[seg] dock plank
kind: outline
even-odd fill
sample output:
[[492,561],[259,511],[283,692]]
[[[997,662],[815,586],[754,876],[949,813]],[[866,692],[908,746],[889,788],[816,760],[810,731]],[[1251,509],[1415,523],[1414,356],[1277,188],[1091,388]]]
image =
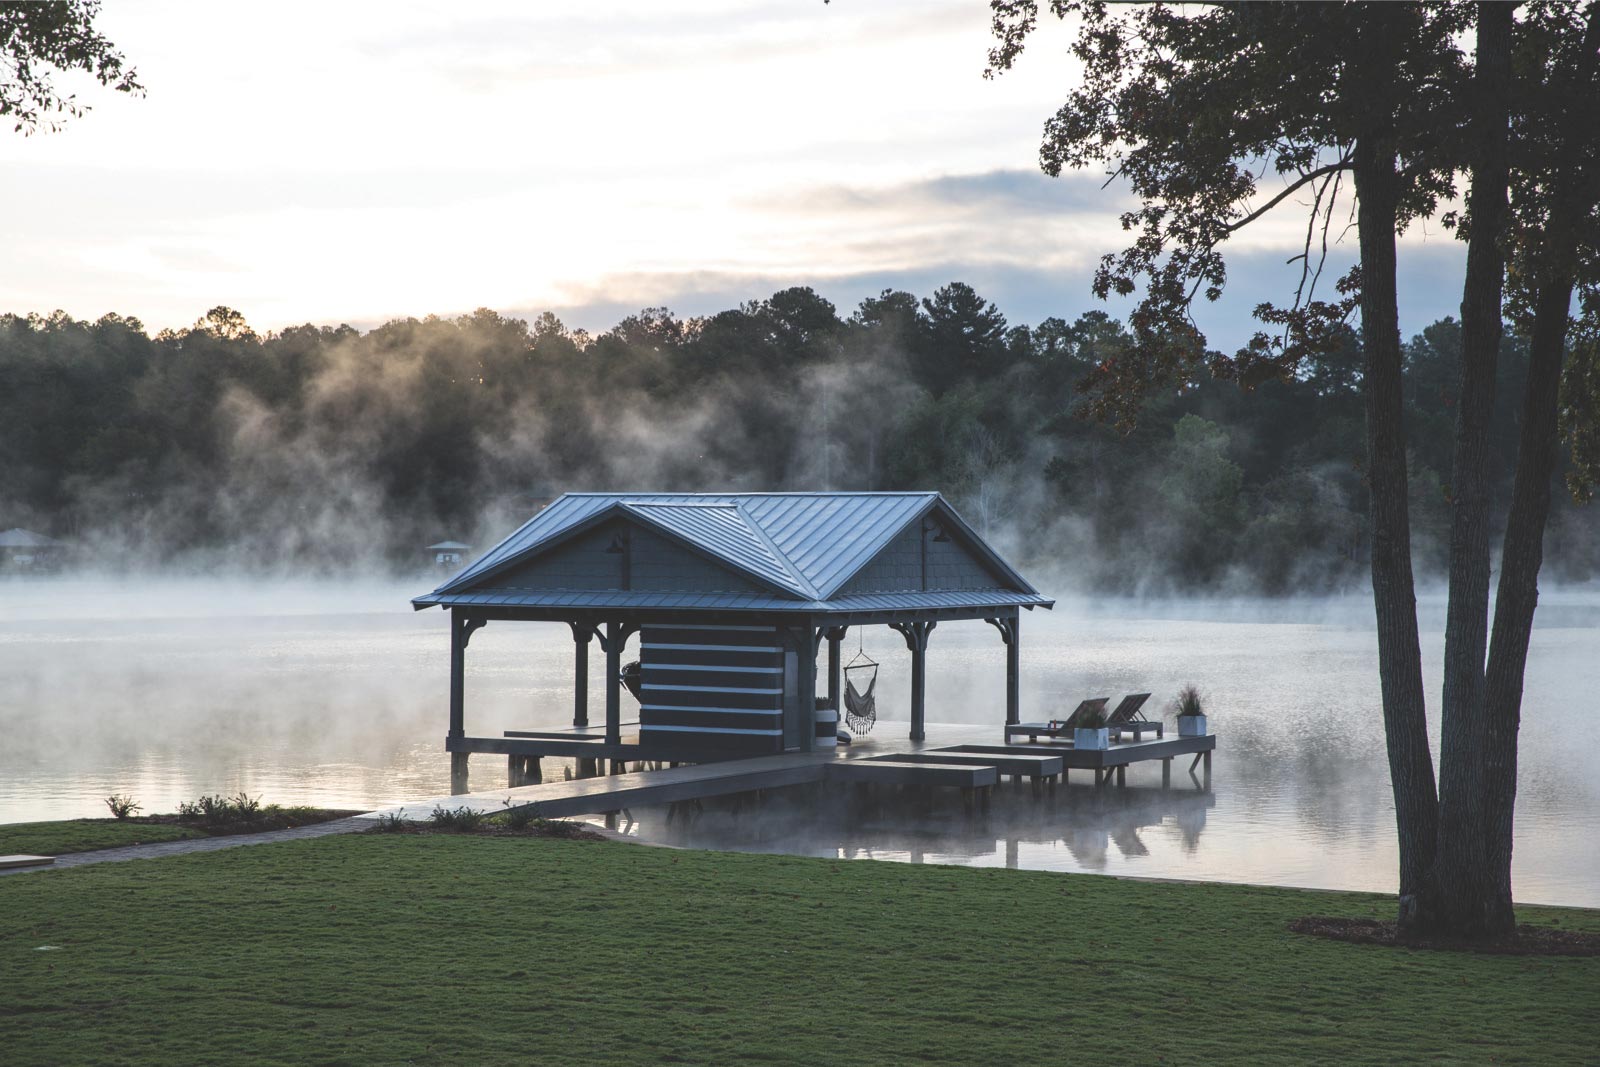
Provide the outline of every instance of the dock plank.
[[728,760],[691,766],[601,776],[511,788],[435,797],[368,813],[358,817],[375,821],[389,816],[424,822],[436,806],[450,810],[464,808],[488,815],[534,806],[542,817],[559,818],[616,811],[629,808],[821,781],[833,756],[819,753],[797,753],[778,756]]
[[999,773],[992,764],[923,763],[885,759],[843,760],[827,766],[827,776],[829,780],[876,784],[901,785],[946,786],[965,788],[978,788],[996,785]]
[[1152,760],[1168,759],[1181,755],[1209,752],[1216,748],[1216,734],[1199,737],[1178,737],[1113,744],[1102,750],[1080,750],[1070,746],[1057,744],[1019,745],[1000,745],[966,744],[955,746],[950,751],[1003,754],[1012,753],[1028,753],[1040,755],[1058,755],[1063,759],[1065,767],[1072,769],[1101,769]]
[[1057,754],[1043,755],[1028,753],[982,753],[966,752],[953,749],[942,749],[931,751],[893,754],[867,757],[868,762],[897,761],[905,762],[993,766],[999,773],[1034,778],[1048,778],[1061,774],[1064,764],[1062,758]]

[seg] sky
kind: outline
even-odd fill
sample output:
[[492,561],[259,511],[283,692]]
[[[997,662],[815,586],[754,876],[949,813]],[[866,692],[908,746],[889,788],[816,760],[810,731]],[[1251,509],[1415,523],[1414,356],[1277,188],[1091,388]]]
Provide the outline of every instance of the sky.
[[[987,82],[988,4],[842,0],[555,3],[215,3],[115,0],[97,24],[136,66],[149,94],[140,100],[72,82],[93,111],[54,134],[0,136],[0,210],[10,254],[0,259],[0,311],[137,316],[151,330],[186,327],[219,303],[240,310],[258,331],[305,323],[372,326],[395,317],[463,314],[481,306],[528,318],[547,310],[592,333],[647,305],[703,315],[795,285],[811,285],[846,313],[889,286],[924,295],[953,279],[970,283],[1018,324],[1100,308],[1088,285],[1098,257],[1122,247],[1127,194],[1094,172],[1049,179],[1036,166],[1041,129],[1073,81],[1066,28],[1046,21],[1016,70]],[[1233,242],[1229,291],[1197,317],[1216,348],[1233,348],[1254,332],[1249,309],[1290,292],[1298,215],[1289,204]],[[1413,229],[1401,242],[1402,331],[1458,312],[1464,251],[1438,227]],[[1355,258],[1353,230],[1334,260]]]

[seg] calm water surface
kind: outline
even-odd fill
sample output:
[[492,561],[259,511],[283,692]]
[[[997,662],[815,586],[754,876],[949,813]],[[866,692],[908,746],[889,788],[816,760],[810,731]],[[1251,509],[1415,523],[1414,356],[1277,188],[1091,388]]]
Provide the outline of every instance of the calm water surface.
[[[1159,790],[1159,765],[1134,768],[1125,792],[1072,785],[1046,800],[1002,792],[986,819],[828,804],[817,810],[785,801],[669,821],[664,811],[635,811],[629,834],[689,846],[1393,891],[1396,856],[1368,600],[1356,597],[1313,601],[1070,601],[1023,619],[1024,718],[1056,715],[1082,697],[1150,690],[1162,701],[1190,680],[1207,692],[1219,744],[1211,793],[1198,792],[1177,767],[1174,791]],[[0,583],[0,822],[104,814],[101,797],[130,792],[150,811],[172,810],[181,799],[243,790],[271,802],[370,808],[448,792],[446,731],[447,634],[443,612],[411,613],[405,598],[428,584],[346,586],[73,580]],[[1600,907],[1600,590],[1546,592],[1533,642],[1524,708],[1514,876],[1519,900]],[[564,625],[497,623],[476,634],[469,654],[468,729],[475,734],[561,725],[570,719],[571,639]],[[941,624],[930,642],[929,720],[996,725],[1003,721],[1003,650],[993,629],[981,623]],[[909,658],[898,635],[881,627],[863,632],[866,653],[881,661],[880,715],[904,716]],[[1425,671],[1436,709],[1443,604],[1423,602]],[[477,756],[475,786],[503,781],[503,761]]]

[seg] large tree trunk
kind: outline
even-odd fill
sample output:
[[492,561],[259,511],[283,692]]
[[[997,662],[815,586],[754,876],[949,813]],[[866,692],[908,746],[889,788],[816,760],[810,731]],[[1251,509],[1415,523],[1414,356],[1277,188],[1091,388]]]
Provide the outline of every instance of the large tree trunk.
[[1592,204],[1583,162],[1591,146],[1596,75],[1600,67],[1600,5],[1590,5],[1578,61],[1561,93],[1567,107],[1560,132],[1561,158],[1554,180],[1555,194],[1543,234],[1524,271],[1537,279],[1528,372],[1512,502],[1504,541],[1485,687],[1485,746],[1482,754],[1485,806],[1483,828],[1495,893],[1483,902],[1483,924],[1490,930],[1513,931],[1510,865],[1517,776],[1517,743],[1527,654],[1538,596],[1537,586],[1558,446],[1558,401],[1576,267],[1577,239]]
[[[1401,921],[1412,911],[1435,855],[1438,802],[1428,741],[1410,545],[1400,337],[1398,327],[1395,252],[1398,183],[1395,142],[1385,117],[1379,115],[1375,126],[1357,138],[1352,160],[1357,199],[1361,271],[1361,332],[1366,361],[1362,384],[1367,426],[1367,471],[1371,495],[1372,573],[1384,722],[1399,841]],[[1371,76],[1363,86],[1365,101],[1394,105],[1393,65],[1388,60],[1394,39],[1381,6],[1371,10],[1360,45],[1370,61]]]
[[1452,522],[1441,723],[1437,859],[1411,920],[1415,929],[1429,928],[1464,936],[1496,936],[1510,931],[1499,926],[1498,885],[1490,858],[1486,819],[1487,786],[1483,756],[1488,743],[1484,698],[1490,576],[1490,499],[1487,470],[1498,353],[1501,340],[1505,259],[1502,246],[1507,216],[1512,5],[1481,2],[1478,7],[1474,156],[1469,207],[1470,234],[1462,310],[1463,344],[1451,486]]
[[1507,936],[1514,932],[1510,871],[1521,702],[1529,642],[1538,597],[1537,578],[1542,562],[1542,541],[1549,510],[1558,439],[1557,406],[1573,280],[1570,274],[1543,285],[1537,299],[1512,504],[1505,535],[1485,689],[1485,740],[1478,756],[1483,794],[1482,817],[1472,829],[1484,837],[1484,884],[1473,901],[1477,911],[1461,915],[1463,935],[1488,937]]

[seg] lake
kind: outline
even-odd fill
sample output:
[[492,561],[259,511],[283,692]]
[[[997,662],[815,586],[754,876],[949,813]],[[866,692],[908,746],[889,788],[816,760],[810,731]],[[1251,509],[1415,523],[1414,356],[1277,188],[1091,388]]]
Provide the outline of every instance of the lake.
[[[1131,769],[1127,791],[1099,791],[1078,782],[1045,799],[1002,791],[986,819],[828,804],[818,811],[778,798],[736,814],[713,807],[697,818],[668,820],[664,811],[637,812],[626,833],[696,847],[1394,891],[1396,856],[1369,599],[1353,596],[1312,600],[1064,600],[1054,612],[1023,613],[1023,719],[1061,715],[1083,697],[1151,690],[1153,707],[1190,681],[1205,692],[1218,745],[1211,793],[1197,793],[1176,764],[1172,792],[1159,791],[1159,764]],[[105,815],[104,796],[130,793],[149,811],[167,811],[202,794],[248,792],[267,801],[369,809],[447,792],[448,635],[442,611],[412,613],[406,599],[433,583],[68,579],[0,583],[0,822]],[[1514,867],[1517,898],[1527,902],[1600,906],[1600,708],[1600,589],[1546,591],[1532,642],[1523,717]],[[565,625],[493,623],[474,637],[469,655],[467,731],[560,727],[570,721],[572,640]],[[929,720],[980,724],[1003,723],[1003,647],[992,627],[976,622],[940,625],[929,649]],[[882,663],[879,715],[904,719],[910,657],[897,633],[878,627],[859,634],[865,653]],[[1425,673],[1436,715],[1442,647],[1443,597],[1423,598]],[[476,756],[474,786],[504,782],[504,760]]]

